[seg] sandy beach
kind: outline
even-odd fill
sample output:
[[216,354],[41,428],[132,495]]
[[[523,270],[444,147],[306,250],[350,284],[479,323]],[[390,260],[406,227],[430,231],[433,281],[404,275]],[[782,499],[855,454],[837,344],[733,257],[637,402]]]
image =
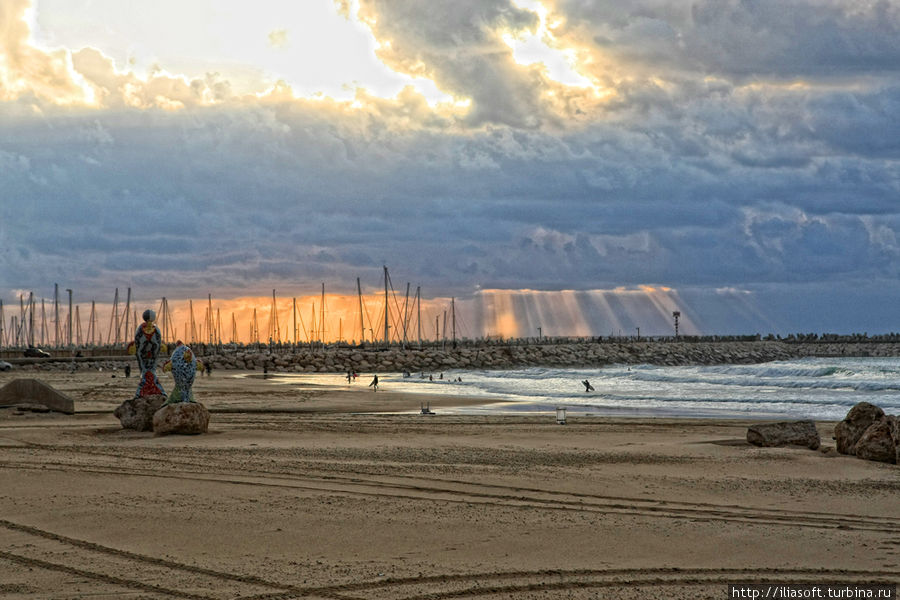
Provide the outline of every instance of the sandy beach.
[[[370,392],[366,376],[353,386],[301,388],[223,371],[197,380],[194,393],[213,412],[208,435],[163,437],[123,430],[111,411],[133,392],[137,381],[105,372],[47,373],[35,375],[75,398],[76,415],[0,412],[0,599],[171,598],[212,599],[664,598],[725,598],[727,583],[871,583],[900,581],[900,467],[836,455],[830,423],[819,423],[823,449],[757,448],[745,444],[746,421],[573,417],[562,427],[552,416],[476,416],[441,414],[441,408],[481,403],[479,399]],[[417,415],[423,401],[430,401],[434,415]],[[17,375],[1,373],[0,386]]]

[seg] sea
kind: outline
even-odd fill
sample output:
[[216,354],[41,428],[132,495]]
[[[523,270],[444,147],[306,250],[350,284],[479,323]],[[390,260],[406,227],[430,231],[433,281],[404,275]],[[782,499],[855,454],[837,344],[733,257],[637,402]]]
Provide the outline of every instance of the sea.
[[[429,396],[464,396],[484,398],[483,405],[440,410],[445,414],[550,413],[563,406],[570,415],[769,419],[777,418],[792,419],[841,420],[855,403],[865,401],[878,405],[889,414],[900,414],[900,358],[809,358],[747,365],[689,366],[615,365],[598,368],[529,368],[505,370],[449,370],[442,373],[379,374],[380,389],[401,392],[412,392]],[[286,376],[285,382],[347,385],[346,376],[294,374]],[[353,386],[366,387],[372,376],[362,373]],[[584,380],[591,384],[593,391],[585,391]]]

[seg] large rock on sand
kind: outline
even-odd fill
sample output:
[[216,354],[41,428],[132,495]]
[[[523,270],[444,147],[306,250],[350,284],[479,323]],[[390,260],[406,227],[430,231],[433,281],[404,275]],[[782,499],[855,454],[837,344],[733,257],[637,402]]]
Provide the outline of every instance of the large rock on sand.
[[895,446],[895,463],[900,465],[900,416],[895,416],[891,421],[891,436],[894,442]]
[[149,396],[134,398],[124,401],[120,406],[115,409],[114,414],[120,421],[123,428],[139,431],[149,431],[153,430],[153,417],[157,410],[159,410],[166,400],[166,396],[160,395],[151,395]]
[[770,447],[790,445],[804,446],[816,450],[820,444],[820,438],[814,422],[807,420],[794,422],[783,422],[755,425],[748,428],[747,435],[748,443],[758,446]]
[[180,402],[166,405],[159,409],[153,416],[153,430],[156,435],[175,434],[199,434],[207,432],[209,420],[209,412],[202,404],[195,402]]
[[897,463],[898,441],[891,435],[897,427],[897,417],[887,416],[869,426],[855,445],[856,456],[862,459],[890,463]]
[[834,429],[837,451],[843,454],[856,454],[856,444],[868,428],[884,416],[883,410],[875,405],[865,402],[860,402],[851,408],[844,420],[838,423]]

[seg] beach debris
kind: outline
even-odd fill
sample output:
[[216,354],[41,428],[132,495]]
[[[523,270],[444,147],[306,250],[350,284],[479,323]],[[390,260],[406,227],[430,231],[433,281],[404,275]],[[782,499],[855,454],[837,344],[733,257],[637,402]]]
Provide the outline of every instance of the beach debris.
[[567,407],[556,407],[556,418],[557,424],[564,425],[566,424],[566,415]]
[[166,396],[160,394],[152,395],[128,399],[115,409],[114,414],[120,421],[123,428],[139,431],[153,431],[153,417],[157,410],[159,410],[166,401]]
[[820,447],[820,438],[814,422],[810,420],[803,421],[781,422],[760,424],[749,427],[747,433],[747,442],[755,446],[770,447],[793,445],[806,447],[814,450]]
[[135,398],[154,395],[166,395],[156,375],[156,364],[159,353],[167,353],[167,347],[162,341],[162,336],[159,328],[155,325],[156,315],[155,311],[148,309],[142,315],[144,322],[137,328],[134,339],[128,346],[128,353],[136,356],[141,375]]
[[32,405],[42,405],[53,411],[69,414],[74,414],[74,400],[70,397],[42,381],[37,379],[14,379],[0,389],[0,407],[14,406],[27,404]]
[[857,443],[867,429],[874,423],[882,418],[885,413],[881,408],[867,402],[860,402],[852,407],[844,419],[836,425],[834,431],[837,450],[843,454],[855,455]]
[[179,402],[163,405],[153,416],[152,424],[155,435],[178,434],[186,434],[190,435],[206,433],[208,429],[209,419],[209,412],[202,404],[195,402]]
[[895,425],[897,418],[892,416],[885,416],[868,427],[856,444],[856,456],[862,459],[881,462],[892,463],[897,463],[897,442],[892,435],[892,425]]

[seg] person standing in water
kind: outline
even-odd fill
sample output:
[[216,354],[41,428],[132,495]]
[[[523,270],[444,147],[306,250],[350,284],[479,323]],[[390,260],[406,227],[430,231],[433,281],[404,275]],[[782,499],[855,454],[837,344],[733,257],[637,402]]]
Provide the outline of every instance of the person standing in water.
[[373,392],[377,392],[378,382],[378,378],[377,374],[375,374],[373,379],[369,386],[373,388]]

